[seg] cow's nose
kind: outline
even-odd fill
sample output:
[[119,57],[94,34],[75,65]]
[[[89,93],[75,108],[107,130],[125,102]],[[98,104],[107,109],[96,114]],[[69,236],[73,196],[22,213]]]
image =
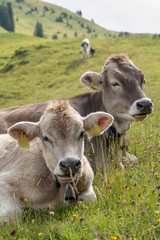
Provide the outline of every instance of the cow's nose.
[[143,113],[146,114],[150,114],[152,112],[153,108],[153,104],[151,100],[150,99],[148,100],[141,100],[136,103],[138,111],[139,110],[143,115]]
[[81,167],[81,161],[78,159],[73,158],[69,157],[71,158],[66,158],[59,163],[59,165],[60,169],[64,172],[68,172],[69,174],[69,169],[73,170],[71,171],[75,173],[75,172],[79,172],[78,171]]

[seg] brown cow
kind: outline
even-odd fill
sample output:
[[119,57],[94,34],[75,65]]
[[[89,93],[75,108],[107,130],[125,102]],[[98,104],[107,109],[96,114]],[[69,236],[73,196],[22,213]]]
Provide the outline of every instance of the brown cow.
[[[90,138],[91,137],[102,133],[113,123],[113,117],[109,114],[101,112],[93,113],[85,117],[81,117],[66,101],[59,103],[51,103],[42,116],[39,122],[19,122],[9,128],[8,133],[0,135],[0,221],[2,224],[5,219],[8,222],[17,217],[22,215],[21,207],[24,203],[24,199],[28,200],[30,206],[35,209],[46,208],[52,208],[63,203],[66,184],[70,191],[74,188],[77,194],[78,199],[96,201],[96,196],[92,186],[93,178],[93,172],[87,159],[84,155],[84,130]],[[56,178],[60,182],[61,186],[56,186]],[[26,147],[26,149],[17,147],[17,139],[20,147]],[[28,149],[30,140],[32,145]],[[67,198],[70,196],[68,191]],[[73,187],[69,183],[73,183]]]
[[[94,72],[86,72],[81,78],[81,82],[86,86],[95,91],[91,92],[71,98],[69,100],[71,105],[83,116],[85,116],[90,113],[98,111],[104,111],[113,115],[115,120],[113,126],[106,132],[104,137],[99,137],[93,138],[93,144],[95,149],[100,149],[97,157],[93,156],[94,159],[101,161],[106,152],[101,151],[110,145],[110,141],[117,142],[118,137],[118,143],[122,144],[123,136],[130,127],[130,123],[135,120],[135,121],[144,120],[148,114],[152,113],[153,107],[151,99],[147,98],[144,92],[145,76],[133,63],[126,55],[120,54],[108,58],[103,68],[103,72],[101,74]],[[0,110],[0,133],[5,133],[11,125],[18,121],[38,121],[48,103],[38,103],[34,104]],[[91,150],[90,155],[94,154],[94,148],[89,148],[89,144],[86,144],[86,151]]]

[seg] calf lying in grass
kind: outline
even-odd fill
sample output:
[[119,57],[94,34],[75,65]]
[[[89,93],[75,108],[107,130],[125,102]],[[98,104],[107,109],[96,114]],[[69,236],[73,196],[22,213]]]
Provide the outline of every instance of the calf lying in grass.
[[[84,136],[86,132],[89,137],[95,136],[104,132],[113,122],[113,117],[106,113],[101,112],[93,113],[85,117],[81,117],[67,102],[56,102],[49,105],[42,116],[39,122],[35,123],[31,122],[19,122],[10,127],[7,134],[0,135],[0,149],[1,153],[0,158],[0,222],[3,223],[5,219],[9,222],[17,217],[21,217],[22,213],[21,209],[23,205],[24,199],[28,200],[30,206],[35,209],[48,208],[52,208],[63,203],[65,190],[67,183],[72,183],[77,195],[77,199],[88,200],[96,200],[96,196],[92,186],[93,180],[93,172],[84,154]],[[32,141],[30,148],[29,141]],[[17,140],[20,147],[17,146]]]

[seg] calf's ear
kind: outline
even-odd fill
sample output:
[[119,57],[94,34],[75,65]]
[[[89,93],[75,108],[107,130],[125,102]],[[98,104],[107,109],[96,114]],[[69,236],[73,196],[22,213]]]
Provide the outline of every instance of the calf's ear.
[[97,113],[92,113],[87,116],[88,117],[83,118],[84,129],[89,137],[92,137],[97,136],[101,134],[111,126],[114,120],[113,116],[107,113],[99,112],[95,112]]
[[88,72],[84,73],[80,79],[81,83],[89,88],[93,90],[98,90],[100,86],[103,82],[102,76],[98,73],[94,72]]
[[17,140],[18,140],[18,143],[19,147],[25,148],[29,148],[29,142],[39,135],[40,130],[39,125],[39,123],[27,122],[20,122],[13,125],[9,128],[7,133],[11,136]]

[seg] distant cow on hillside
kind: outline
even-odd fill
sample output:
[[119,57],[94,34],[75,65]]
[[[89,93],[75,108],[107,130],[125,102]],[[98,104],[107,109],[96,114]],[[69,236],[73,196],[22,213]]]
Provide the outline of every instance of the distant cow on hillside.
[[90,51],[93,56],[95,52],[95,49],[92,48],[90,43],[88,39],[84,39],[81,44],[81,48],[82,52],[83,61],[85,61],[85,55],[86,53],[86,57],[87,61],[89,58]]

